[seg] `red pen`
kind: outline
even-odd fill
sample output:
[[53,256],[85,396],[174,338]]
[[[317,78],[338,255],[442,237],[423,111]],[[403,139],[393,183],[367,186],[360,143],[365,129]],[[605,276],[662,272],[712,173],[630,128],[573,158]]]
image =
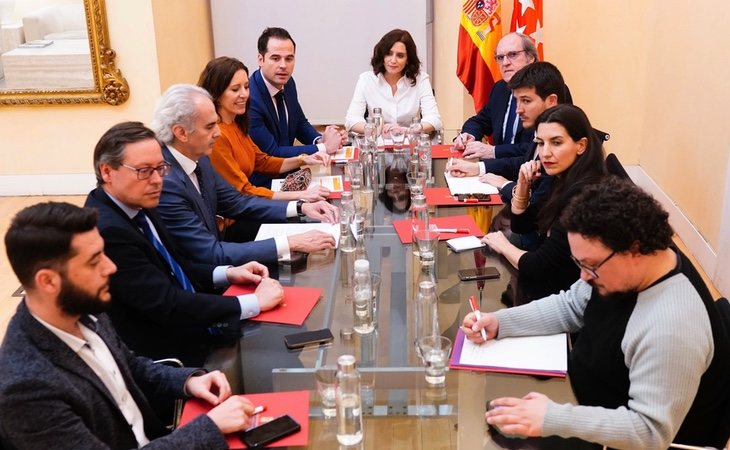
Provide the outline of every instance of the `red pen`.
[[[477,320],[481,320],[481,315],[479,309],[478,309],[475,296],[471,296],[469,300],[472,310],[475,314]],[[487,341],[487,336],[485,331],[484,328],[481,328],[481,335],[485,342]]]
[[471,230],[468,228],[436,228],[433,230],[442,233],[451,233],[466,234],[470,233]]

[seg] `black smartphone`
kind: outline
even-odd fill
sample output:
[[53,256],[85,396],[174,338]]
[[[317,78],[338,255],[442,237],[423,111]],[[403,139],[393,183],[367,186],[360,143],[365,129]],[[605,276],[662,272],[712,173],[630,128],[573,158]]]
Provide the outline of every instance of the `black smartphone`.
[[239,434],[240,439],[245,443],[248,448],[261,448],[270,443],[297,432],[301,429],[300,425],[288,415],[284,415],[251,429],[245,431]]
[[491,279],[496,279],[500,278],[500,273],[496,267],[491,266],[487,267],[470,269],[464,269],[458,270],[458,275],[461,281],[469,281]]
[[329,329],[322,329],[318,330],[310,331],[288,335],[284,336],[286,347],[290,349],[296,349],[301,348],[307,345],[327,343],[333,341],[334,337]]

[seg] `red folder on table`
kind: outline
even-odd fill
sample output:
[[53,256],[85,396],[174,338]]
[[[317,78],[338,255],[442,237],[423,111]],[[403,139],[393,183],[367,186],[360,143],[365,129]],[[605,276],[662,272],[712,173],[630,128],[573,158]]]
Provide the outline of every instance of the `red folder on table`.
[[[300,431],[268,445],[267,448],[272,447],[304,446],[308,445],[308,438],[309,424],[308,420],[309,412],[309,391],[289,391],[285,392],[254,394],[244,395],[256,406],[266,406],[265,411],[254,417],[260,424],[286,414],[301,425]],[[187,401],[183,410],[180,422],[180,426],[187,424],[199,416],[206,413],[212,409],[213,405],[203,400],[195,398]],[[231,434],[226,436],[230,449],[243,449],[247,448],[236,434]]]
[[[438,228],[467,228],[469,233],[440,233],[439,240],[446,240],[458,237],[462,237],[471,235],[476,236],[483,236],[483,233],[471,216],[467,215],[460,215],[458,216],[431,218],[429,220],[429,225],[434,225]],[[412,233],[410,219],[405,219],[392,222],[400,241],[404,244],[408,244],[412,243]]]
[[448,187],[437,187],[433,188],[425,188],[424,193],[426,197],[427,206],[468,206],[491,205],[502,205],[503,203],[499,195],[497,194],[489,194],[489,200],[483,201],[470,200],[467,202],[462,202],[456,199],[456,197],[452,195]]
[[446,159],[451,157],[462,158],[463,156],[463,151],[459,151],[454,153],[450,152],[453,145],[433,145],[432,148],[432,159]]
[[516,338],[494,339],[478,345],[472,343],[466,340],[463,331],[459,328],[454,344],[449,367],[454,369],[547,376],[565,378],[567,373],[567,337],[565,333],[548,336],[529,336]]
[[[318,301],[321,296],[323,291],[321,288],[295,287],[284,286],[284,299],[282,303],[275,308],[268,311],[264,311],[248,320],[295,325],[302,325],[307,317]],[[233,285],[228,288],[224,294],[234,296],[248,294],[255,292],[255,285]]]

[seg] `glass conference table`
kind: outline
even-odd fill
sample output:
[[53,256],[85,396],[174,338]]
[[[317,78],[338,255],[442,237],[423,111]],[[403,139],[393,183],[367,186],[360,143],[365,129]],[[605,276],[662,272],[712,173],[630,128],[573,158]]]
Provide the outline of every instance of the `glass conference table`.
[[[323,294],[302,327],[252,322],[245,323],[242,339],[234,347],[218,349],[210,355],[205,367],[223,370],[227,374],[235,392],[242,393],[300,390],[310,390],[310,431],[308,448],[327,449],[340,447],[336,439],[336,419],[324,419],[313,379],[315,370],[323,365],[335,365],[340,354],[356,355],[362,378],[362,399],[364,419],[364,441],[357,448],[371,449],[392,448],[432,449],[565,448],[596,448],[574,440],[548,439],[507,439],[487,427],[484,417],[487,400],[502,396],[522,396],[531,391],[541,392],[558,402],[575,402],[568,379],[539,379],[529,376],[452,370],[447,373],[445,387],[435,388],[426,384],[422,363],[414,345],[414,302],[420,265],[410,246],[401,243],[392,225],[393,220],[408,218],[409,194],[403,164],[404,155],[382,153],[377,156],[377,185],[372,193],[354,192],[369,211],[366,221],[364,245],[372,272],[380,274],[382,281],[377,309],[377,327],[373,333],[364,336],[353,332],[352,302],[347,281],[353,271],[354,253],[331,251],[309,254],[305,269],[279,264],[278,276],[283,285],[323,288]],[[453,341],[463,318],[469,311],[467,299],[472,295],[479,295],[476,282],[460,282],[456,270],[484,265],[498,267],[501,279],[484,281],[481,311],[491,311],[505,307],[499,300],[509,280],[509,274],[500,256],[481,250],[452,253],[443,241],[438,244],[434,272],[437,282],[439,323],[442,334]],[[292,351],[285,348],[283,336],[301,331],[329,328],[336,338],[332,344]],[[466,214],[468,208],[477,215],[490,206],[432,207],[432,214],[437,217]],[[435,186],[444,186],[443,169],[446,159],[434,161]],[[332,173],[342,173],[342,166],[333,166]]]

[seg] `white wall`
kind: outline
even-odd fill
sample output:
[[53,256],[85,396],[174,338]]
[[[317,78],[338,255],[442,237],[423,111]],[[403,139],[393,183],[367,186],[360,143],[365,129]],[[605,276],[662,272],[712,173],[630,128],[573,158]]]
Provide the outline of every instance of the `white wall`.
[[277,26],[287,29],[297,45],[294,75],[302,108],[312,124],[342,124],[359,73],[372,69],[369,63],[374,46],[385,33],[395,28],[407,29],[414,38],[425,71],[428,63],[426,30],[427,10],[431,3],[424,0],[373,0],[366,2],[354,0],[312,0],[278,3],[273,8],[271,0],[211,0],[211,10],[215,55],[235,57],[244,62],[252,73],[257,67],[257,39],[267,26]]

